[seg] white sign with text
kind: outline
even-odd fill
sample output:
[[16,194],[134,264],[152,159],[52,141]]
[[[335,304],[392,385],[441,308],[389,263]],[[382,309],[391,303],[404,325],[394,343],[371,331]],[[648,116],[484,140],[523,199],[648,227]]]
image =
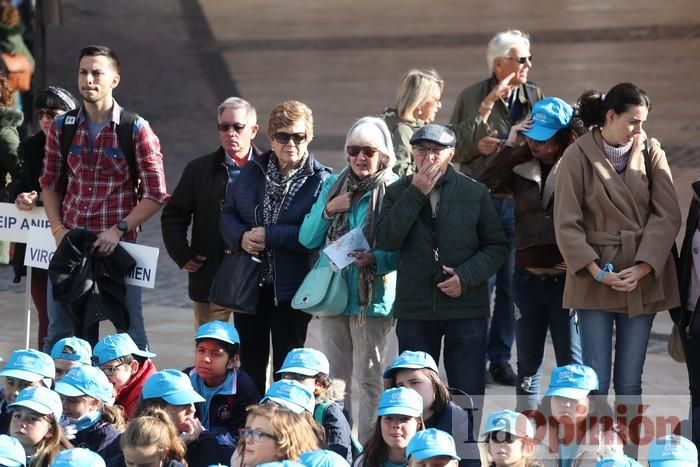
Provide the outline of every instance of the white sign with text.
[[30,229],[44,230],[50,233],[50,225],[43,207],[36,207],[29,211],[19,211],[13,203],[0,203],[0,240],[22,243],[26,243]]

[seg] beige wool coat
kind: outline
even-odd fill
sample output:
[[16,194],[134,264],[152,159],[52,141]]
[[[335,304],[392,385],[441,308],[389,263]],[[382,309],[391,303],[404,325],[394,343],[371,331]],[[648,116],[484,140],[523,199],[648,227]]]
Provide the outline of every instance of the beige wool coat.
[[[557,243],[568,267],[563,302],[564,308],[597,309],[626,313],[632,316],[653,313],[679,306],[679,296],[674,263],[671,250],[681,223],[681,213],[666,157],[657,140],[640,135],[635,138],[624,177],[619,176],[604,155],[601,132],[595,129],[580,138],[565,151],[558,168],[555,189],[554,221]],[[618,272],[639,262],[647,262],[653,271],[642,279],[635,290],[629,293],[616,291],[594,279],[585,267],[594,260],[601,266],[610,262]],[[650,194],[643,153],[645,145],[651,155],[652,181]]]

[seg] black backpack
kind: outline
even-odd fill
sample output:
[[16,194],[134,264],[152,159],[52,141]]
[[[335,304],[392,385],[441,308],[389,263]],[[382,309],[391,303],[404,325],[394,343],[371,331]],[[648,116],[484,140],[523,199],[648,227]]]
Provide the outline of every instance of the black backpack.
[[[117,136],[120,148],[124,154],[129,168],[130,179],[133,185],[134,191],[138,193],[137,199],[140,199],[140,192],[139,188],[140,182],[136,163],[135,148],[133,137],[134,127],[138,114],[122,109],[120,116],[120,123],[116,129]],[[79,109],[75,109],[65,113],[60,140],[60,148],[63,158],[62,183],[58,186],[65,186],[67,190],[67,156],[77,129],[78,122],[77,117]]]

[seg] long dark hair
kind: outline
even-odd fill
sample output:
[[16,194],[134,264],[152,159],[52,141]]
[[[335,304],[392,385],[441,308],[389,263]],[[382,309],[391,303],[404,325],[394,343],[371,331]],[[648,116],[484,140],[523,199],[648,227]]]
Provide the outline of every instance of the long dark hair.
[[[429,409],[434,413],[438,413],[445,409],[448,405],[451,399],[451,397],[448,389],[440,379],[438,374],[428,368],[420,368],[419,370],[423,372],[431,381],[435,395],[435,400]],[[391,374],[390,383],[390,387],[397,387],[397,374],[406,368],[399,368]]]
[[651,102],[647,94],[633,83],[626,82],[618,84],[613,87],[605,94],[595,90],[588,90],[583,93],[578,101],[578,115],[581,119],[586,127],[594,125],[603,126],[605,122],[605,117],[608,111],[612,110],[617,114],[621,114],[627,111],[630,107],[643,106],[651,111]]
[[[381,427],[381,416],[376,418],[376,419],[373,433],[369,440],[365,443],[361,463],[357,467],[374,467],[383,465],[388,456],[388,452],[386,444],[382,436]],[[416,432],[426,429],[422,417],[414,417],[418,420]]]

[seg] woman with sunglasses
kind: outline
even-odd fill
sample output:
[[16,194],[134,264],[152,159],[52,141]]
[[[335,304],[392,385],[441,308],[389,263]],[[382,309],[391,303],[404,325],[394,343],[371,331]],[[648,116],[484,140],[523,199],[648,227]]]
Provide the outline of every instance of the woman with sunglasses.
[[[15,200],[15,206],[20,210],[30,211],[34,206],[41,206],[41,188],[39,184],[39,178],[43,171],[44,148],[48,132],[55,118],[68,111],[77,108],[77,102],[74,96],[64,88],[53,86],[49,86],[36,97],[35,105],[40,131],[22,141],[19,145],[19,155],[21,162],[21,167],[18,177],[17,183],[13,185],[12,195]],[[43,349],[48,326],[48,320],[46,302],[48,270],[33,268],[31,280],[31,293],[38,315],[38,343],[37,348]],[[15,281],[19,281],[24,269],[24,243],[20,249],[16,247],[14,259]]]
[[330,170],[319,163],[307,148],[313,137],[313,118],[311,109],[303,103],[291,100],[277,105],[271,110],[267,130],[271,150],[251,159],[241,171],[233,188],[227,191],[221,217],[221,235],[231,251],[244,251],[261,262],[261,289],[255,314],[235,313],[234,321],[240,335],[242,368],[251,375],[260,393],[264,393],[270,347],[269,340],[271,334],[274,371],[278,370],[288,352],[294,348],[303,347],[310,315],[291,308],[291,299],[311,267],[311,254],[298,240],[300,225],[317,197],[324,179],[330,174]]
[[491,467],[533,467],[543,465],[535,459],[535,431],[530,421],[522,414],[508,410],[499,410],[490,414],[487,419],[482,437],[486,444],[486,466]]
[[[354,123],[346,135],[345,158],[347,164],[339,174],[331,176],[325,181],[319,197],[302,224],[299,236],[300,243],[310,249],[319,248],[336,240],[355,228],[361,228],[370,247],[369,251],[355,252],[355,261],[345,271],[344,276],[348,285],[349,297],[344,315],[319,318],[324,339],[324,352],[334,366],[334,376],[346,382],[345,407],[352,414],[352,382],[358,380],[362,393],[356,400],[359,405],[359,440],[365,442],[371,433],[371,421],[382,387],[382,357],[392,325],[391,311],[395,295],[397,254],[374,248],[374,234],[386,187],[398,178],[392,171],[395,159],[391,136],[386,124],[380,118],[364,117]],[[321,254],[320,261],[327,265],[329,259]]]
[[390,130],[394,145],[394,149],[396,156],[396,162],[393,171],[400,176],[409,175],[415,173],[415,167],[412,156],[412,148],[410,140],[416,130],[425,125],[433,122],[437,113],[441,107],[441,97],[444,87],[444,82],[434,69],[411,69],[402,77],[397,90],[395,108],[386,108],[381,116]]

